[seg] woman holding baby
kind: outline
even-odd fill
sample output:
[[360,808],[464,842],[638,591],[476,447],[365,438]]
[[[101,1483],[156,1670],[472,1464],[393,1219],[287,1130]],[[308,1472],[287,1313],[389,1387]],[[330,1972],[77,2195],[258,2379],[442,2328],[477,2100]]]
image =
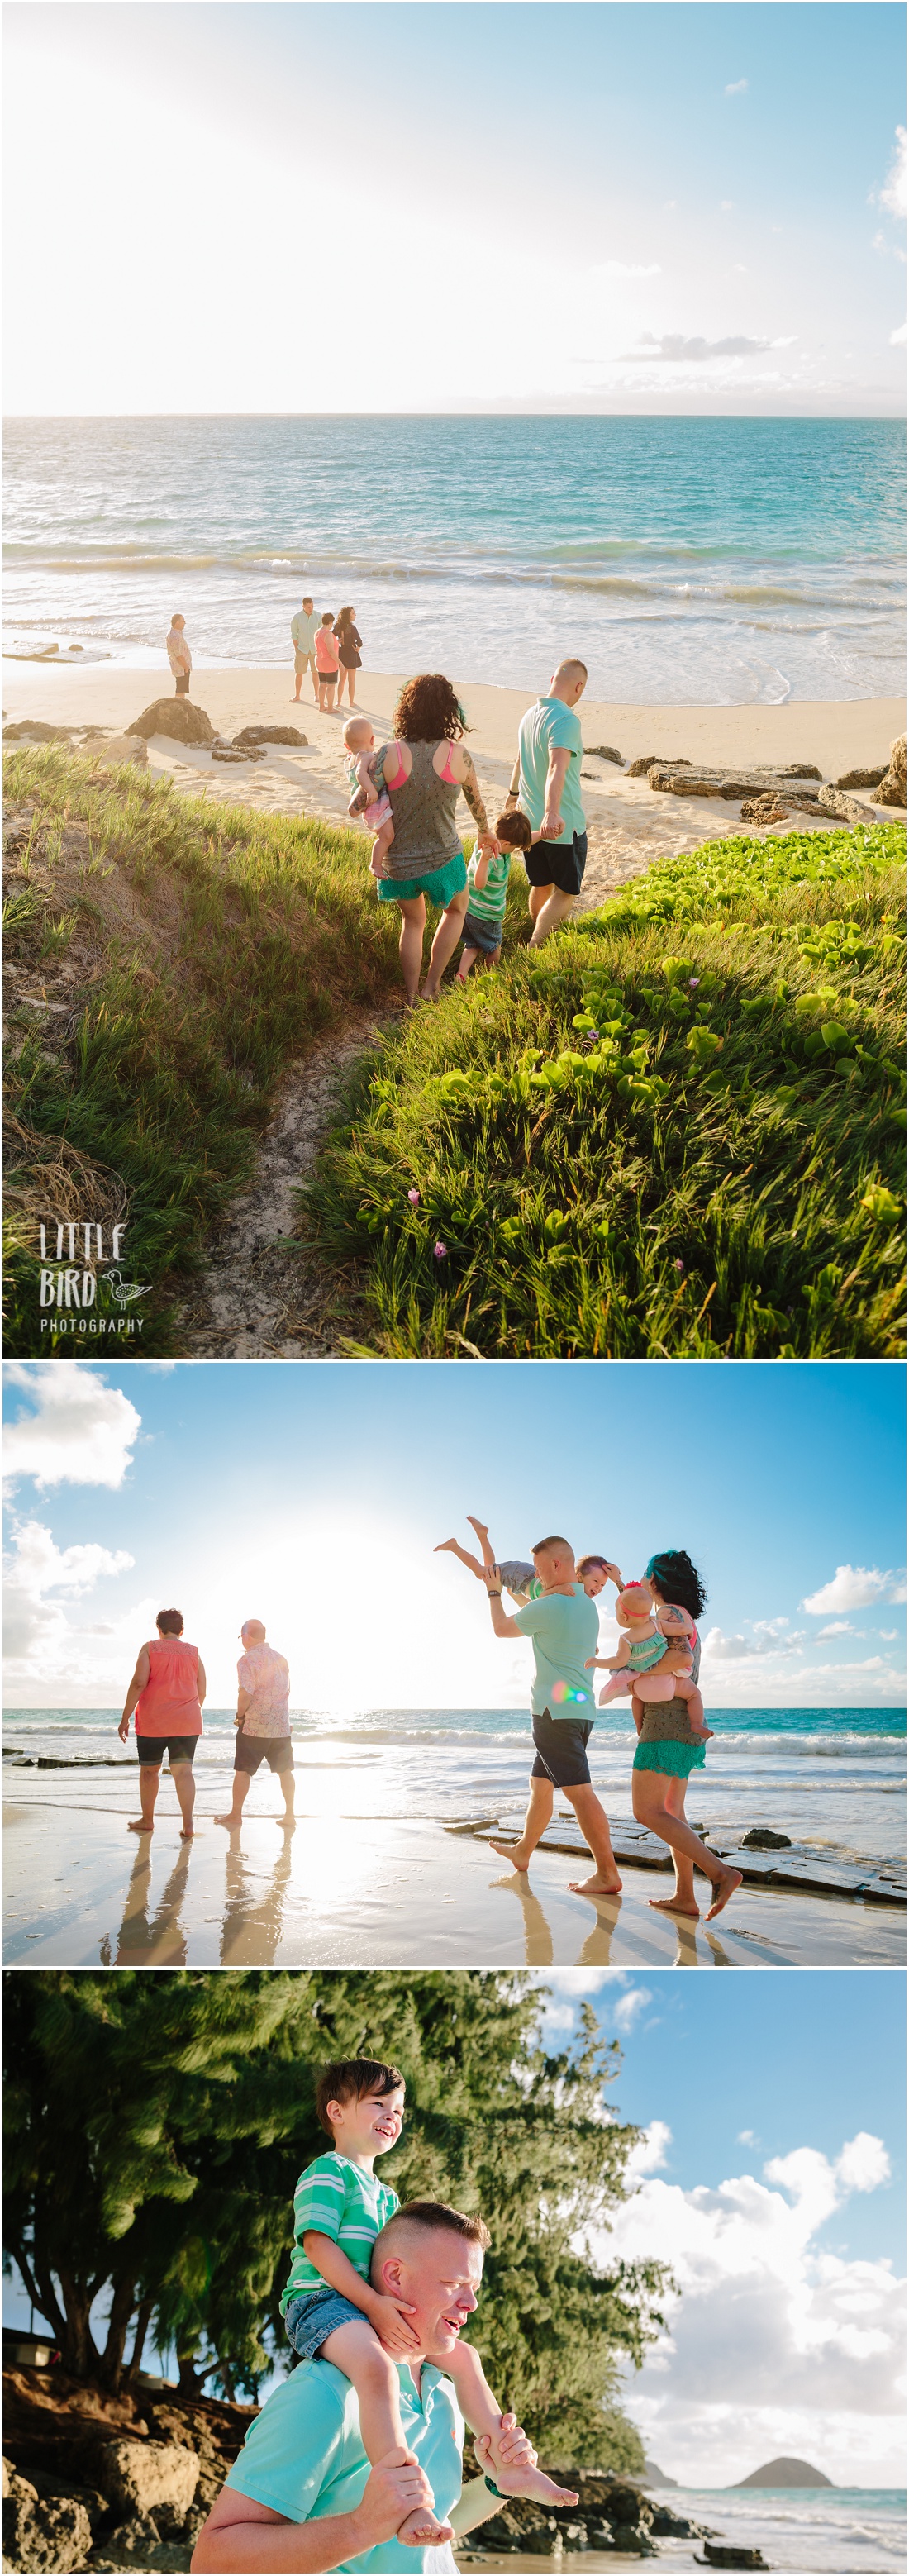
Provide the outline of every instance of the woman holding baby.
[[[705,1725],[698,1683],[701,1649],[696,1624],[707,1601],[703,1583],[685,1550],[668,1550],[651,1557],[642,1584],[620,1588],[616,1609],[624,1639],[618,1656],[607,1660],[617,1679],[601,1693],[601,1701],[614,1698],[625,1674],[631,1681],[638,1742],[633,1762],[632,1801],[635,1818],[672,1848],[676,1884],[672,1899],[649,1900],[654,1909],[699,1918],[694,1886],[695,1865],[714,1883],[714,1897],[706,1919],[717,1916],[741,1882],[742,1872],[724,1866],[686,1823],[684,1808],[690,1771],[704,1766],[704,1746],[712,1731]],[[647,1629],[655,1632],[649,1645]]]

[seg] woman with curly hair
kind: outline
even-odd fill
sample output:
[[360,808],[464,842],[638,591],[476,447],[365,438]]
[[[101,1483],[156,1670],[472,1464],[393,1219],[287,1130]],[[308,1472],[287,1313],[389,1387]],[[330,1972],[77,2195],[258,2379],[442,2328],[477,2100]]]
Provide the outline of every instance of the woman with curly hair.
[[362,640],[355,623],[354,609],[350,604],[340,608],[332,631],[339,645],[340,670],[337,702],[339,710],[343,703],[345,683],[347,681],[350,707],[354,706],[355,673],[361,666],[361,652]]
[[[699,1919],[694,1887],[695,1865],[713,1884],[713,1900],[707,1915],[708,1922],[719,1914],[742,1881],[742,1872],[724,1865],[694,1832],[685,1819],[685,1796],[691,1769],[703,1767],[704,1745],[692,1728],[686,1701],[678,1698],[669,1703],[632,1702],[639,1739],[633,1762],[632,1797],[634,1817],[670,1846],[675,1872],[673,1898],[648,1900],[655,1909]],[[699,1620],[707,1600],[706,1588],[686,1551],[672,1549],[651,1556],[644,1579],[656,1610],[687,1614],[688,1623]],[[700,1643],[694,1630],[693,1678],[697,1683],[700,1663]]]
[[463,795],[478,828],[478,848],[496,857],[499,846],[490,828],[471,757],[462,742],[467,723],[453,687],[442,674],[421,674],[403,686],[394,715],[394,739],[381,757],[384,786],[390,797],[395,835],[385,857],[386,874],[378,881],[378,900],[398,903],[401,914],[400,954],[408,1006],[417,1004],[426,920],[426,899],[442,908],[432,946],[421,999],[437,1002],[442,974],[460,939],[468,900],[467,874],[455,817],[459,794]]

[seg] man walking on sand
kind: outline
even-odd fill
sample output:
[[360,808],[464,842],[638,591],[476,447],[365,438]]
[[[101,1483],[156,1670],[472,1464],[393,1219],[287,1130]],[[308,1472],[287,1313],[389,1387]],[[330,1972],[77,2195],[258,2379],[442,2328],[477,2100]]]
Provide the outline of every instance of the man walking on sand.
[[185,634],[185,617],[180,613],[174,613],[166,640],[166,645],[171,671],[175,678],[176,695],[189,695],[192,662],[191,652]]
[[569,1882],[574,1891],[592,1896],[621,1896],[622,1886],[612,1849],[607,1816],[592,1786],[586,1750],[596,1711],[586,1660],[595,1654],[599,1628],[598,1610],[576,1579],[574,1550],[564,1536],[550,1535],[532,1549],[534,1569],[543,1591],[512,1617],[502,1607],[501,1577],[494,1568],[486,1577],[494,1633],[500,1638],[531,1637],[536,1665],[530,1703],[535,1757],[530,1778],[530,1798],[523,1831],[517,1846],[491,1838],[493,1848],[517,1870],[527,1871],[532,1854],[552,1817],[555,1787],[568,1798],[595,1861],[594,1874],[583,1882]]
[[233,1831],[239,1827],[250,1783],[264,1759],[280,1780],[285,1808],[284,1825],[291,1829],[295,1821],[292,1741],[289,1711],[289,1669],[286,1659],[268,1644],[264,1624],[255,1618],[244,1621],[240,1634],[243,1652],[237,1666],[238,1682],[233,1796],[231,1809],[213,1820]]
[[587,685],[587,668],[579,659],[562,660],[553,675],[548,690],[523,717],[519,730],[519,747],[505,809],[507,813],[518,805],[532,826],[533,846],[522,855],[530,884],[529,909],[533,927],[530,945],[539,946],[568,915],[581,889],[587,855],[586,816],[579,796],[583,742],[580,720],[574,711]]
[[192,1766],[197,1742],[202,1732],[202,1706],[207,1690],[205,1671],[197,1648],[183,1641],[183,1616],[177,1609],[163,1609],[156,1617],[157,1639],[142,1645],[117,1730],[122,1742],[127,1742],[133,1709],[140,1770],[140,1819],[130,1820],[129,1829],[139,1834],[152,1832],[163,1756],[166,1749],[182,1817],[181,1840],[193,1838],[194,1779]]
[[292,619],[290,629],[294,647],[295,689],[293,703],[300,703],[303,675],[308,668],[312,679],[314,700],[318,704],[319,693],[315,654],[315,638],[321,619],[315,614],[313,599],[307,594],[303,599],[301,608]]

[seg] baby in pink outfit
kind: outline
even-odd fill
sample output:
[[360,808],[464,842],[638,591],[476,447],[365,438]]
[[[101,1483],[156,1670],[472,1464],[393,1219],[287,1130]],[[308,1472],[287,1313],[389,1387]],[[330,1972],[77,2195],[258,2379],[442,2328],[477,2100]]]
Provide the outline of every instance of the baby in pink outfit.
[[351,818],[360,819],[374,835],[370,864],[371,872],[379,878],[388,874],[383,859],[395,836],[390,800],[384,785],[383,767],[386,745],[376,747],[374,731],[366,717],[353,717],[346,723],[343,737],[347,755],[345,771],[353,792],[347,810]]
[[616,1617],[620,1628],[626,1632],[614,1657],[588,1659],[591,1666],[608,1670],[612,1677],[600,1694],[599,1705],[604,1706],[628,1691],[645,1703],[671,1702],[677,1697],[686,1701],[691,1732],[699,1740],[706,1740],[712,1731],[706,1728],[702,1696],[693,1678],[693,1654],[698,1632],[687,1611],[663,1606],[656,1612],[647,1581],[625,1586],[616,1599]]

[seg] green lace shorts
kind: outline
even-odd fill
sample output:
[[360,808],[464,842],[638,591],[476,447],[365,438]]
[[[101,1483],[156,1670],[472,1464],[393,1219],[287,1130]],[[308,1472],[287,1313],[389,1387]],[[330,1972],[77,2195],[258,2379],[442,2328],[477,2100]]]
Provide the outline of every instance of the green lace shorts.
[[465,889],[468,881],[463,853],[460,849],[442,866],[409,879],[397,879],[391,876],[377,880],[379,902],[413,899],[422,893],[431,903],[446,909],[456,895]]
[[639,1743],[633,1759],[633,1770],[644,1770],[687,1779],[693,1769],[703,1767],[705,1756],[705,1744],[688,1744],[667,1740]]

